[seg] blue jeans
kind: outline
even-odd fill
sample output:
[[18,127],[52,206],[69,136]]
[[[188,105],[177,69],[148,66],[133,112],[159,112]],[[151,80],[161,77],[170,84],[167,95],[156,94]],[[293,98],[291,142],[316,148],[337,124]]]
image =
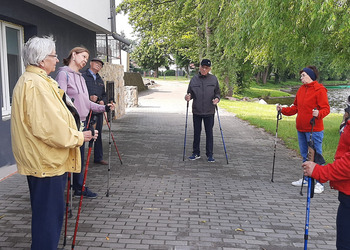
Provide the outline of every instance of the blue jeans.
[[[308,147],[308,142],[310,139],[310,132],[299,132],[298,130],[298,138],[300,153],[303,159],[303,162],[307,161]],[[322,131],[318,132],[313,132],[312,137],[313,143],[314,141],[314,146],[316,150],[319,154],[322,154],[322,143],[324,135],[324,132]]]
[[[307,161],[308,149],[308,142],[310,139],[310,132],[302,132],[298,131],[298,138],[300,153],[303,159],[303,162]],[[322,131],[318,132],[313,132],[312,137],[313,143],[314,141],[314,146],[316,150],[319,154],[322,154],[322,143],[324,135],[324,132]],[[305,177],[304,178],[307,182],[307,177]]]

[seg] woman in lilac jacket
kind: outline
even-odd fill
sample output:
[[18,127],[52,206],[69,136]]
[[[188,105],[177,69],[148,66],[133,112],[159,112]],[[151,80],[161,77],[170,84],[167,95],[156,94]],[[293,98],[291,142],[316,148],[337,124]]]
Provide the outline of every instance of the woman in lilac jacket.
[[[100,105],[89,100],[89,96],[88,91],[85,80],[82,76],[82,74],[78,71],[85,67],[89,57],[89,52],[86,48],[80,47],[74,47],[70,52],[67,58],[63,59],[64,67],[60,67],[57,75],[56,80],[59,84],[61,89],[63,89],[70,98],[74,100],[74,104],[79,114],[83,126],[86,125],[86,120],[89,114],[90,110],[98,113],[103,112],[107,112],[111,109],[115,109],[113,104],[104,105]],[[82,163],[81,172],[73,175],[73,187],[75,196],[80,196],[82,188],[84,171],[84,151],[85,145],[83,144],[80,149],[81,151],[81,161]],[[93,192],[86,187],[83,193],[84,197],[91,198],[96,198],[97,194]]]

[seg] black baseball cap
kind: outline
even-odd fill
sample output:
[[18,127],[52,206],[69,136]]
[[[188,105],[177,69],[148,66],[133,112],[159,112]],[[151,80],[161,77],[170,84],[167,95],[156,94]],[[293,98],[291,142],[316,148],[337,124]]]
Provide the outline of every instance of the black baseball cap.
[[90,60],[92,61],[96,61],[101,63],[102,65],[103,66],[104,66],[104,62],[100,59],[98,58],[94,58]]
[[211,61],[208,59],[203,59],[201,62],[201,66],[206,66],[211,67]]

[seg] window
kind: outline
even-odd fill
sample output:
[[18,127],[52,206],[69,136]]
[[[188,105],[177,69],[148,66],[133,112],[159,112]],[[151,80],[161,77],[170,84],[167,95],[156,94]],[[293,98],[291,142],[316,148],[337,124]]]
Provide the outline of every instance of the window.
[[9,119],[11,113],[12,93],[15,85],[18,79],[24,70],[21,53],[24,41],[23,38],[23,27],[6,22],[0,21],[0,83],[2,87],[2,96],[1,100],[2,114],[2,119]]

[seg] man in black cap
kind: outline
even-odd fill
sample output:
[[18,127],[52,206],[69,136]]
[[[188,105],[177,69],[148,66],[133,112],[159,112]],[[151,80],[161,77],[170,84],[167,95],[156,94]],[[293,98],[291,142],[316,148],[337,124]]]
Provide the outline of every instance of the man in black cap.
[[192,155],[188,158],[191,160],[195,160],[200,158],[200,138],[202,126],[202,120],[204,123],[206,135],[206,154],[208,162],[215,162],[215,159],[213,157],[213,128],[214,122],[215,106],[220,100],[220,89],[217,77],[209,73],[211,69],[211,61],[208,59],[203,59],[200,64],[199,73],[192,78],[188,87],[187,93],[184,100],[189,101],[193,99],[192,107],[193,119],[194,133],[193,150]]
[[[97,58],[93,58],[90,62],[90,68],[81,74],[85,79],[91,101],[103,105],[107,104],[107,95],[106,95],[104,82],[98,73],[102,67],[103,67],[104,63],[101,59]],[[104,115],[103,113],[93,113],[94,116],[96,116],[96,128],[99,132],[98,137],[94,144],[94,162],[98,164],[107,165],[108,163],[103,160],[102,134],[102,130]]]

